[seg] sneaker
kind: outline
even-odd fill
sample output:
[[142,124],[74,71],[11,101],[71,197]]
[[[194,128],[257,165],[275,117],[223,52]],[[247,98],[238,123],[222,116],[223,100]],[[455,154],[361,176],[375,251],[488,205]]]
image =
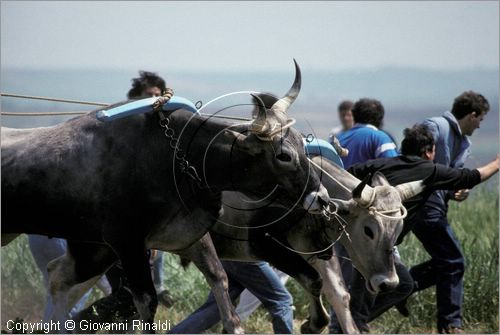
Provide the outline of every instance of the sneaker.
[[169,308],[173,306],[175,302],[175,300],[172,296],[168,290],[163,290],[157,294],[158,302],[165,306],[165,307]]
[[365,334],[370,334],[371,332],[371,330],[369,326],[366,322],[359,320],[355,320],[355,322],[360,332],[360,333]]
[[406,299],[395,305],[395,307],[399,313],[405,317],[409,317],[410,315],[410,313],[408,309],[406,303],[407,305],[407,299]]
[[463,334],[463,329],[462,329],[459,327],[455,327],[451,326],[453,327],[447,327],[439,330],[439,333],[442,334]]

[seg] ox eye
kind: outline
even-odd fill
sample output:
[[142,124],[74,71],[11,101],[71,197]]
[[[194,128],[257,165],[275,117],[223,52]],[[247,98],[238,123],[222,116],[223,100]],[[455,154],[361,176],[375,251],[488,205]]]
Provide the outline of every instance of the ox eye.
[[283,152],[282,152],[277,155],[276,156],[277,159],[284,162],[290,162],[292,160],[291,156]]
[[369,227],[365,226],[364,228],[364,232],[370,239],[374,239],[374,234],[373,232]]

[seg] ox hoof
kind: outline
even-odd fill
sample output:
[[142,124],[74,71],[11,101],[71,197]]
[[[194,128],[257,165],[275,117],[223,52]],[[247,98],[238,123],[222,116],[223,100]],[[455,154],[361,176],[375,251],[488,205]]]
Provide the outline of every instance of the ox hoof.
[[234,329],[234,334],[245,334],[245,332],[243,328],[244,327],[239,326]]
[[[234,334],[245,334],[244,329],[240,326],[239,326],[234,329],[233,335]],[[228,334],[229,332],[224,328],[223,327],[222,334]]]
[[300,328],[301,334],[318,334],[322,332],[327,325],[329,323],[327,323],[323,325],[312,325],[311,321],[309,319],[301,325],[301,330]]

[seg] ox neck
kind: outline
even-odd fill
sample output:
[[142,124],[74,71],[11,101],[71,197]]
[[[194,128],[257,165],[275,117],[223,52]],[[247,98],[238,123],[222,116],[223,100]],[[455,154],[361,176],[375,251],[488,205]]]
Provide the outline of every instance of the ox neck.
[[[196,170],[201,182],[197,182],[199,187],[209,189],[214,192],[219,192],[230,189],[235,186],[231,182],[231,168],[235,163],[235,157],[231,155],[231,143],[229,139],[224,136],[224,130],[228,128],[228,124],[214,119],[209,119],[183,111],[174,112],[166,115],[170,121],[170,127],[178,138],[178,146],[191,166]],[[173,158],[174,152],[170,145],[170,140],[164,136],[164,150],[169,151],[168,156]],[[179,167],[179,160],[176,159],[175,166]],[[163,130],[158,126],[159,132]]]

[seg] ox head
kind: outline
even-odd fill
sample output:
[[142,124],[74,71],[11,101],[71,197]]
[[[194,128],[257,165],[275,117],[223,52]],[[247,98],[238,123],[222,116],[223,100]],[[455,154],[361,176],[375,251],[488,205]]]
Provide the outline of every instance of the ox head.
[[[333,164],[328,163],[323,159],[321,166],[330,176],[334,176],[336,181],[325,178],[323,182],[334,199],[331,200],[340,218],[329,221],[332,228],[328,230],[331,240],[336,239],[338,235],[337,219],[346,224],[346,232],[350,235],[344,234],[341,240],[348,252],[353,264],[362,274],[366,280],[367,289],[373,293],[390,289],[396,287],[399,281],[395,270],[393,252],[395,243],[403,227],[403,220],[406,215],[406,210],[403,205],[404,201],[420,193],[424,187],[423,181],[416,181],[395,186],[391,186],[383,175],[377,172],[373,175],[371,185],[367,185],[370,175],[361,182],[346,171]],[[321,162],[319,158],[312,161]]]
[[287,93],[281,98],[266,99],[267,105],[259,95],[252,95],[257,106],[253,121],[238,131],[228,130],[224,134],[232,140],[232,154],[233,158],[232,179],[237,181],[238,185],[243,192],[256,195],[260,199],[275,199],[279,202],[293,203],[302,206],[311,213],[319,213],[329,200],[328,193],[322,184],[316,172],[311,168],[306,156],[301,134],[290,126],[296,123],[294,119],[289,118],[287,112],[299,94],[301,85],[301,73],[298,65],[295,61],[296,73],[294,83]]
[[367,183],[368,175],[352,192],[352,201],[335,201],[340,213],[348,216],[350,240],[343,243],[356,267],[365,277],[367,289],[371,292],[375,293],[395,288],[400,283],[394,267],[394,257],[393,252],[395,243],[403,227],[403,220],[406,216],[406,210],[402,203],[423,190],[423,183],[420,181],[403,184],[394,187],[389,184],[383,174],[376,172],[372,178],[372,188]]

